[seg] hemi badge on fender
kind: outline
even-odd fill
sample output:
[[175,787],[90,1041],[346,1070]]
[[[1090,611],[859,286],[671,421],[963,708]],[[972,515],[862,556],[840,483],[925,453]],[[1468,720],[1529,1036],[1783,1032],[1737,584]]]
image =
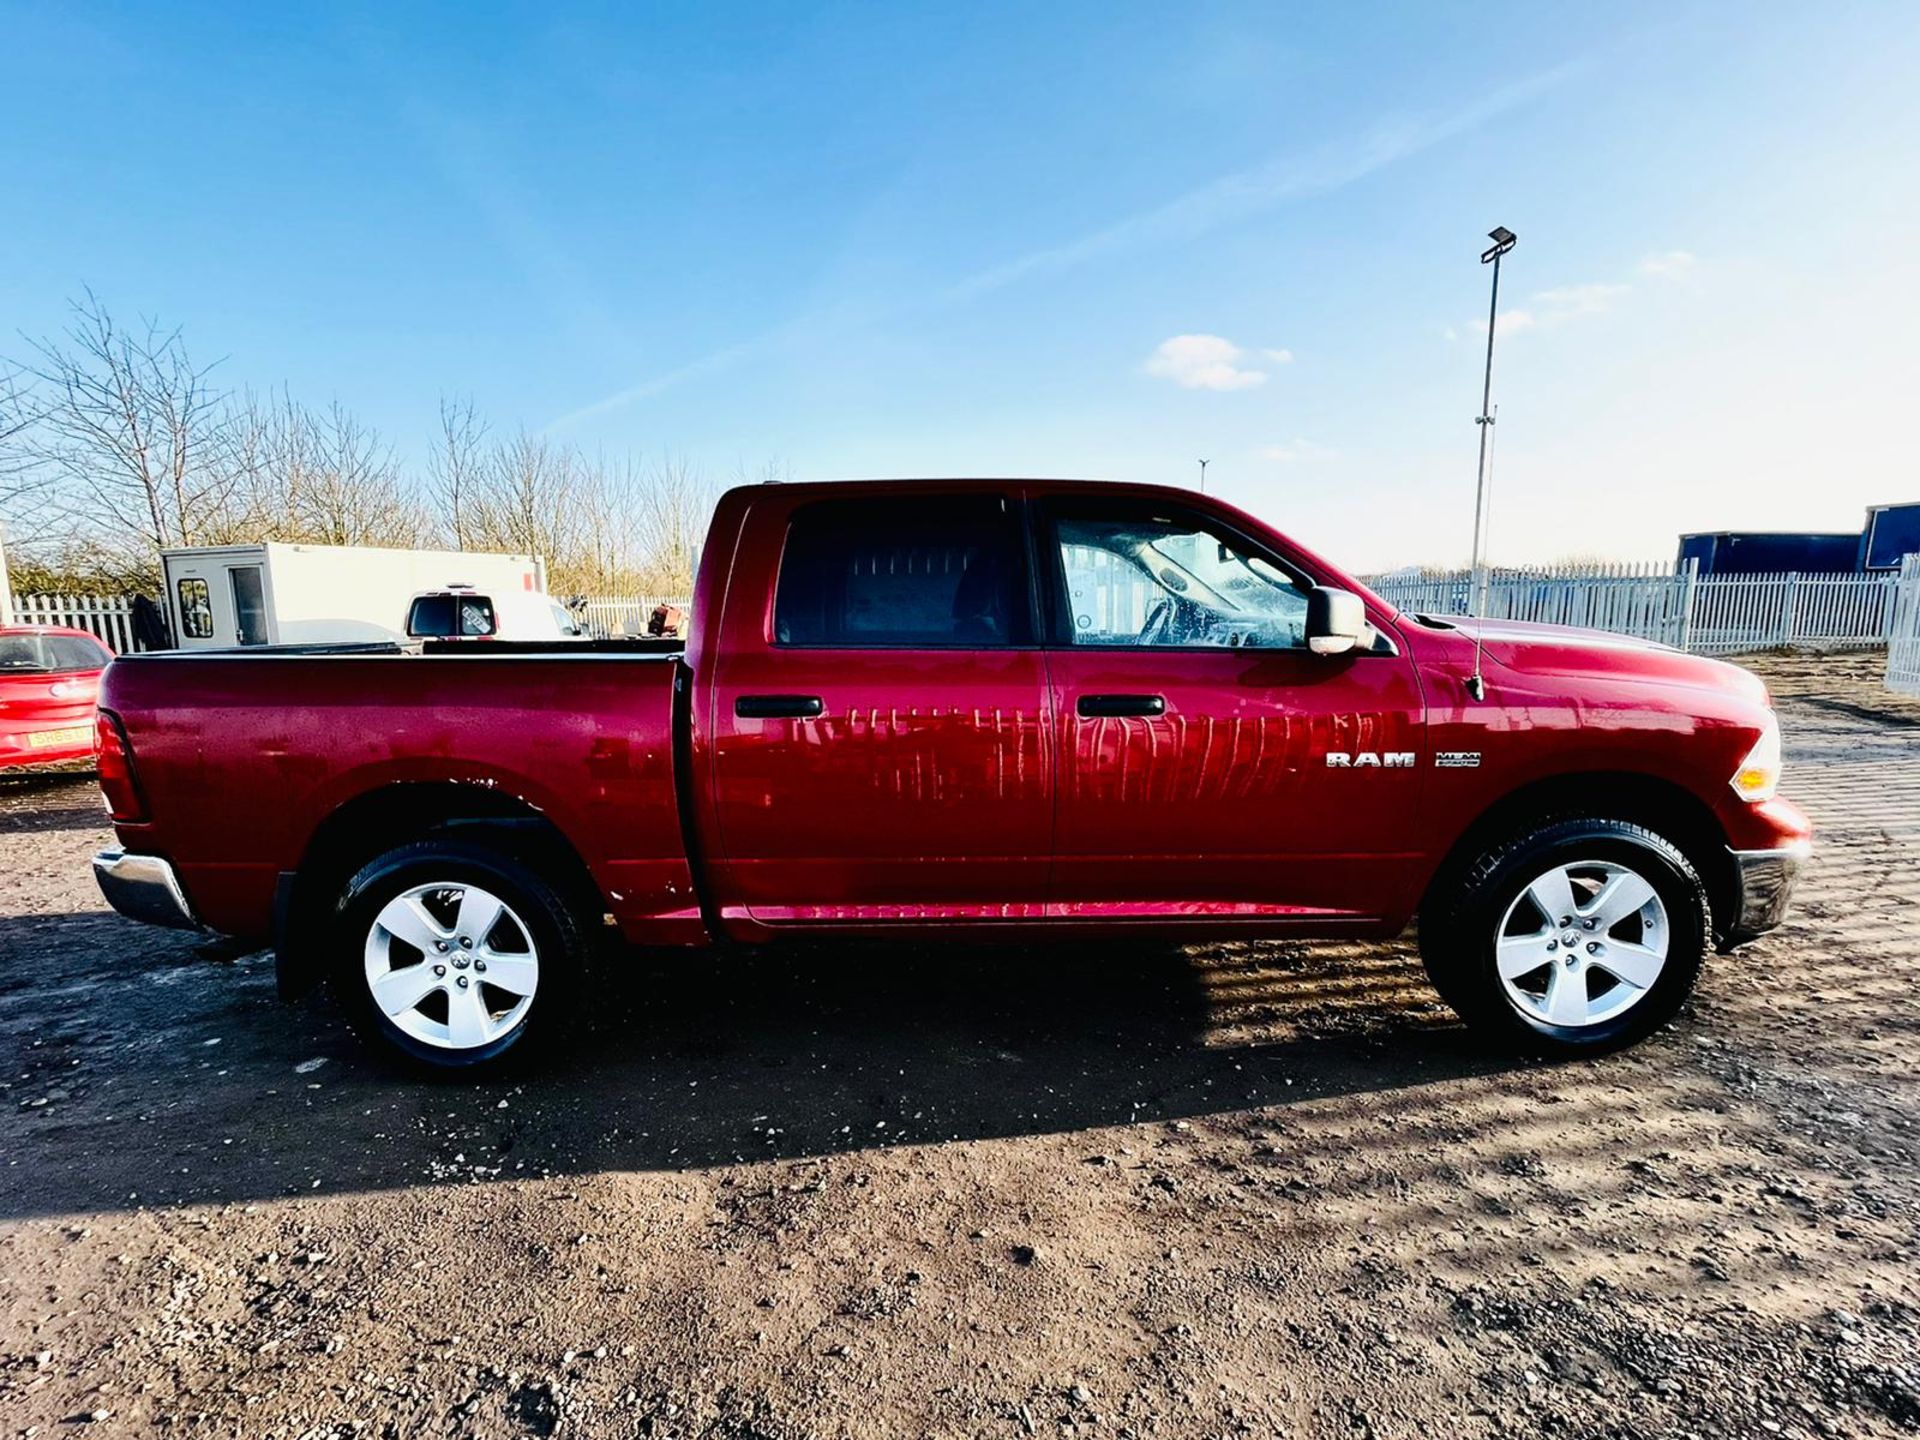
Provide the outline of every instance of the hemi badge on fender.
[[1478,768],[1481,762],[1481,752],[1455,752],[1441,751],[1435,753],[1435,768]]

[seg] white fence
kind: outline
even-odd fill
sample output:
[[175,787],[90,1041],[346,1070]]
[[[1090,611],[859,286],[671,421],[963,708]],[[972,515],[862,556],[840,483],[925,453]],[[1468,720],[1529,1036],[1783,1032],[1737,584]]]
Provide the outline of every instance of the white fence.
[[85,630],[97,636],[118,654],[135,650],[131,603],[127,597],[86,596],[13,595],[11,601],[14,623],[25,625],[53,625]]
[[1904,558],[1893,616],[1889,629],[1889,651],[1885,680],[1886,688],[1897,693],[1920,697],[1920,554],[1910,554]]
[[[1876,648],[1889,642],[1899,581],[1892,575],[1780,574],[1700,577],[1691,561],[1685,568],[1657,565],[1489,572],[1485,612],[1489,617],[1582,626],[1660,641],[1700,653],[1735,653],[1793,646],[1820,649]],[[1424,613],[1460,615],[1472,612],[1472,573],[1453,572],[1435,576],[1382,576],[1367,583],[1399,608]]]

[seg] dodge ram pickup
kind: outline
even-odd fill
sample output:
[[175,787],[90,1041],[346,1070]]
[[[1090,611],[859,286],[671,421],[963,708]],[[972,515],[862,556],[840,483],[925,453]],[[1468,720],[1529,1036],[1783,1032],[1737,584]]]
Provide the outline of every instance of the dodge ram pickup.
[[1401,613],[1318,556],[1219,500],[1170,488],[1051,480],[750,485],[720,498],[702,559],[686,639],[426,647],[426,653],[262,649],[122,656],[105,673],[96,728],[99,777],[120,844],[94,861],[106,899],[124,915],[275,945],[283,993],[330,982],[368,1037],[428,1067],[485,1067],[536,1048],[587,1001],[589,970],[630,945],[702,947],[818,936],[1392,937],[1413,922],[1437,992],[1492,1041],[1559,1054],[1628,1044],[1671,1019],[1706,960],[1778,924],[1811,841],[1804,815],[1778,795],[1781,737],[1763,684],[1736,666],[1594,631]]

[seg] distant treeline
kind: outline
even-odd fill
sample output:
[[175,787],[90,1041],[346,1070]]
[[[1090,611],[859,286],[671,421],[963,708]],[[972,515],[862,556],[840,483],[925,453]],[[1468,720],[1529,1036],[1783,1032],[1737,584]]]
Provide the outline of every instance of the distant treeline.
[[21,591],[72,593],[151,590],[162,548],[259,540],[524,552],[544,556],[553,594],[684,593],[717,486],[684,461],[609,460],[525,431],[495,433],[466,400],[442,400],[435,441],[423,468],[403,466],[388,442],[336,401],[316,408],[287,394],[224,390],[191,355],[180,331],[149,321],[123,328],[91,291],[71,306],[72,322],[62,335],[27,343],[25,354],[0,364],[0,519],[7,523],[12,587]]

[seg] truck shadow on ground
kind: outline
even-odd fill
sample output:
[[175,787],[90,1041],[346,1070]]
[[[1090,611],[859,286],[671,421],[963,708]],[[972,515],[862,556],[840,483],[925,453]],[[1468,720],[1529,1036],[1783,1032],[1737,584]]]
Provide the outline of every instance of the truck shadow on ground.
[[1186,947],[1141,942],[1011,947],[802,944],[746,954],[611,953],[588,988],[585,1021],[546,1062],[486,1083],[422,1079],[383,1063],[349,1033],[329,995],[279,1004],[268,957],[211,960],[194,937],[142,928],[105,913],[0,918],[0,1061],[7,1069],[0,1120],[0,1214],[8,1217],[570,1174],[725,1165],[906,1145],[1092,1130],[1409,1087],[1514,1067],[1476,1047],[1430,993],[1408,946],[1310,946],[1252,942]]

